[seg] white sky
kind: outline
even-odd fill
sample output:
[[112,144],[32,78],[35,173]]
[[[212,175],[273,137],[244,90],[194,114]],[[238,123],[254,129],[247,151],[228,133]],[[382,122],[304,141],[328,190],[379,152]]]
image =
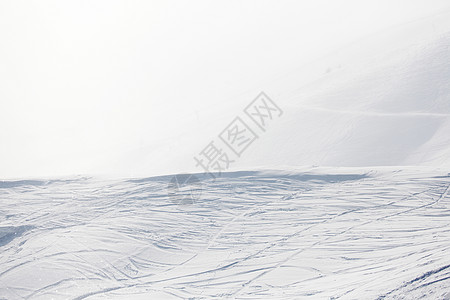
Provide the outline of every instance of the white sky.
[[177,139],[180,127],[190,126],[183,119],[208,117],[205,112],[214,107],[227,106],[223,101],[252,87],[258,82],[272,78],[333,51],[357,39],[390,27],[440,12],[449,8],[450,4],[447,0],[356,1],[265,1],[259,0],[247,1],[40,1],[2,0],[0,6],[0,179],[102,173],[138,148],[155,149],[170,139]]

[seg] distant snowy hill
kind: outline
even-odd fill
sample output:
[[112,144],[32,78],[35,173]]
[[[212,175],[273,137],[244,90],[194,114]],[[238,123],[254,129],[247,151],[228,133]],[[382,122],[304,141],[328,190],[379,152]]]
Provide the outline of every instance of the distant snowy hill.
[[201,108],[203,112],[193,115],[184,115],[158,147],[144,147],[130,152],[116,163],[105,167],[124,175],[143,176],[184,172],[203,172],[201,168],[195,166],[193,158],[231,122],[235,116],[242,116],[244,107],[263,91],[283,109],[283,116],[272,122],[265,132],[253,127],[260,138],[229,166],[229,171],[262,168],[271,168],[307,166],[348,166],[353,167],[415,165],[450,167],[450,13],[444,13],[372,35],[324,58],[304,66],[294,66],[284,74],[275,76],[270,80],[261,83],[215,106]]
[[[273,97],[284,108],[285,114],[258,142],[243,159],[244,166],[261,165],[291,165],[363,166],[402,165],[423,165],[450,166],[450,27],[445,18],[450,19],[447,14],[433,20],[425,20],[368,38],[317,64],[325,71],[313,81],[295,88],[296,73],[284,79],[287,83],[280,80],[273,85]],[[312,76],[319,67],[312,67]]]

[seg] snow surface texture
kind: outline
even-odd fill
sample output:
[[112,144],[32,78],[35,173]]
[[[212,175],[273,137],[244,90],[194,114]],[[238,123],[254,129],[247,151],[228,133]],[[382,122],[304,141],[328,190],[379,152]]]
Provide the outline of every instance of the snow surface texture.
[[[98,181],[91,179],[43,182],[39,181],[4,182],[0,186],[2,220],[0,230],[0,299],[110,299],[208,298],[216,296],[235,298],[291,298],[338,299],[415,298],[420,296],[437,299],[448,298],[450,290],[450,175],[426,170],[333,170],[325,169],[306,172],[228,172],[216,180],[200,177],[203,188],[202,196],[191,203],[179,203],[168,195],[167,188],[171,176],[125,181]],[[187,189],[177,194],[180,198],[191,191]]]

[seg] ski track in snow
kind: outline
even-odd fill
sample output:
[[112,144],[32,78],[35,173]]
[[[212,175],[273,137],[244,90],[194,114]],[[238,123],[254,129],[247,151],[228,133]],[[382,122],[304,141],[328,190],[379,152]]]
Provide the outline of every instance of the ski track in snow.
[[387,117],[406,117],[404,118],[413,117],[428,117],[449,118],[450,114],[444,113],[422,112],[399,112],[395,113],[387,112],[365,111],[351,110],[333,109],[321,107],[317,107],[309,105],[296,105],[296,107],[306,110],[310,110],[340,114],[359,115],[364,116]]
[[36,299],[183,298],[204,298],[219,297],[245,299],[269,298],[274,299],[298,298],[337,299],[446,298],[450,289],[450,176],[427,170],[369,170],[357,169],[354,174],[323,174],[252,172],[226,173],[215,181],[202,178],[203,193],[195,203],[180,205],[167,196],[167,186],[171,176],[131,180],[102,181],[93,179],[0,182],[0,299]]

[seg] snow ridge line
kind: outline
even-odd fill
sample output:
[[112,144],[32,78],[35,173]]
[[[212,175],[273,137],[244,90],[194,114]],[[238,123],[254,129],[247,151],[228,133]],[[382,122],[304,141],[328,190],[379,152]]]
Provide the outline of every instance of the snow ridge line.
[[450,117],[450,114],[446,113],[421,112],[401,112],[397,113],[393,112],[373,112],[369,111],[347,110],[332,109],[321,107],[316,106],[300,105],[296,105],[297,108],[308,110],[321,111],[326,112],[343,114],[360,115],[370,116],[385,117],[442,117],[446,118]]

